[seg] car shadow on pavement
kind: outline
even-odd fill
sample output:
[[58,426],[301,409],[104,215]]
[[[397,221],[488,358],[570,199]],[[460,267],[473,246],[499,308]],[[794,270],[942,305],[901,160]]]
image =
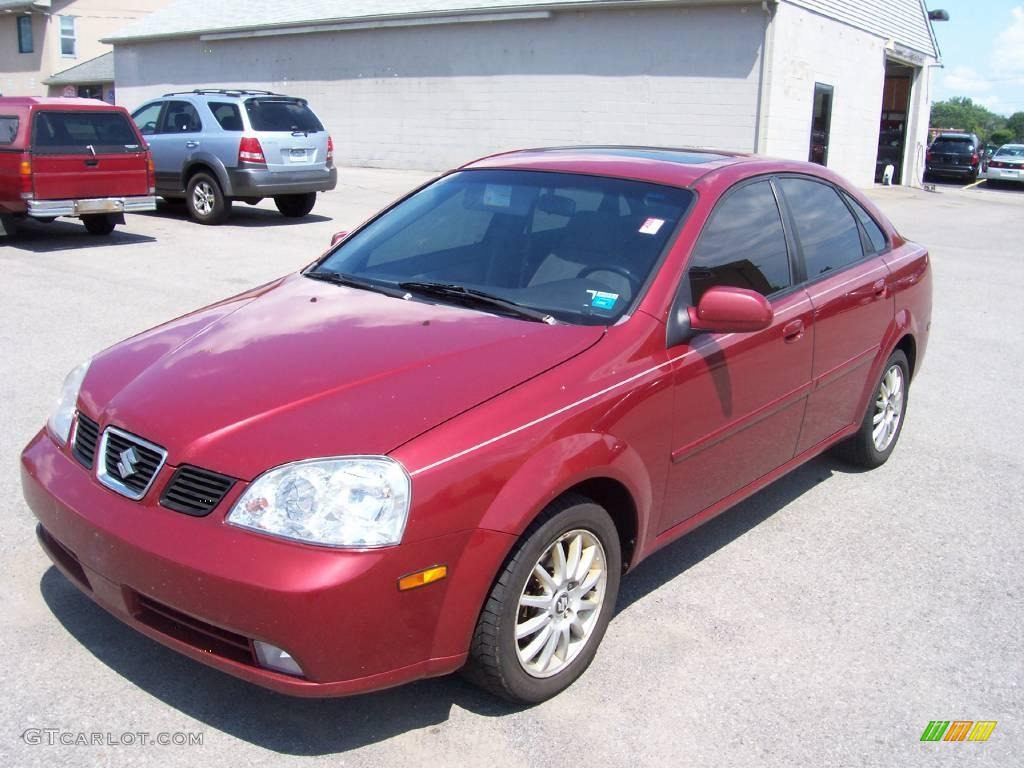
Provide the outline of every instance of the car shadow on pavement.
[[[526,709],[499,700],[471,686],[456,675],[421,681],[390,690],[348,698],[322,700],[294,698],[265,690],[195,662],[164,647],[118,621],[77,591],[53,566],[44,573],[39,586],[44,600],[64,628],[102,663],[144,691],[211,728],[275,752],[299,756],[325,755],[345,752],[410,731],[436,727],[448,720],[453,705],[483,716],[499,717]],[[741,504],[652,556],[622,582],[617,608],[619,612],[744,534],[835,472],[847,471],[847,467],[829,457],[821,457],[792,472]]]
[[[311,213],[299,218],[291,218],[281,215],[278,211],[255,207],[242,203],[237,203],[232,206],[232,212],[225,222],[216,226],[221,227],[283,227],[310,223],[332,221],[331,217]],[[201,226],[192,220],[184,203],[177,204],[160,201],[156,210],[135,214],[147,217],[174,220],[183,220]]]
[[134,233],[125,229],[131,222],[130,217],[128,225],[121,225],[109,235],[101,236],[90,235],[80,223],[76,222],[55,221],[48,224],[33,222],[19,224],[16,234],[12,236],[0,237],[0,246],[38,253],[54,252],[155,242],[154,237]]

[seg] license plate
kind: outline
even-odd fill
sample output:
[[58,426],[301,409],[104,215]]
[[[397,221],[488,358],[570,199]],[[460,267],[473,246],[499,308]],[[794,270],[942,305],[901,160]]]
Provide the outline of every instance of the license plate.
[[1018,176],[1019,172],[1018,170],[1003,170],[1002,173],[1003,176],[1014,178]]
[[80,200],[75,203],[76,212],[80,214],[101,213],[110,213],[123,212],[124,209],[123,202],[119,200],[104,200]]
[[290,149],[290,160],[293,162],[305,162],[307,157],[307,152],[303,149]]

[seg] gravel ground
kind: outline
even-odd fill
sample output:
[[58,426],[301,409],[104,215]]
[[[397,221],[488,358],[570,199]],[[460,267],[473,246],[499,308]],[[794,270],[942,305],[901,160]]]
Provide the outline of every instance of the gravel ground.
[[[510,709],[452,676],[362,697],[329,701],[297,700],[266,692],[178,656],[120,624],[69,586],[38,549],[18,478],[18,452],[46,418],[64,374],[89,354],[141,329],[311,262],[336,230],[346,229],[426,177],[420,173],[348,169],[307,221],[284,221],[268,203],[236,206],[237,215],[222,228],[201,228],[173,207],[133,217],[110,238],[90,238],[78,224],[27,225],[19,239],[0,243],[0,475],[2,568],[11,581],[0,594],[0,638],[8,660],[0,672],[0,766],[260,766],[316,762],[337,766],[472,765],[549,766],[585,761],[610,766],[866,766],[1019,765],[1024,750],[1022,525],[1024,397],[1019,382],[1024,331],[1017,289],[1024,281],[1024,192],[942,186],[936,194],[894,187],[870,192],[905,235],[929,245],[936,273],[932,343],[911,392],[908,420],[891,462],[872,473],[854,473],[829,458],[817,459],[647,561],[624,581],[618,611],[592,668],[570,691],[536,708]],[[74,744],[31,744],[31,728],[100,734],[115,742],[166,733],[201,734],[202,745]],[[920,743],[921,731],[934,719],[997,720],[998,725],[987,743]]]

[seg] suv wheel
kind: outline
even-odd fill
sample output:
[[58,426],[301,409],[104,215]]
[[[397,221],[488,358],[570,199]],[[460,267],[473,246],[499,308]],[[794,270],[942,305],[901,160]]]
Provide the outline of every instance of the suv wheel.
[[217,180],[211,175],[205,172],[200,172],[195,174],[190,178],[187,189],[186,202],[191,216],[201,224],[213,225],[222,223],[230,213],[231,201],[225,197]]
[[99,236],[110,235],[115,230],[115,223],[110,217],[105,214],[82,215],[81,219],[85,227],[89,234]]
[[614,611],[621,571],[620,541],[614,524],[605,509],[582,496],[568,495],[554,502],[527,530],[502,569],[481,612],[471,644],[469,658],[463,673],[470,681],[506,699],[522,703],[536,703],[552,697],[572,684],[590,665]]
[[277,208],[284,216],[292,218],[300,218],[305,216],[310,213],[315,204],[316,198],[316,192],[310,192],[312,193],[275,196],[274,201]]

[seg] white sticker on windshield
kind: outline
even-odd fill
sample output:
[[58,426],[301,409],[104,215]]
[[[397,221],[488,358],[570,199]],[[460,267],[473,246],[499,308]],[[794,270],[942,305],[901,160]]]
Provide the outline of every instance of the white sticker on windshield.
[[511,207],[512,189],[511,185],[503,185],[487,184],[484,191],[483,204],[488,207],[507,208]]
[[643,223],[639,229],[639,232],[643,234],[656,235],[664,224],[666,222],[662,219],[654,218],[647,218]]

